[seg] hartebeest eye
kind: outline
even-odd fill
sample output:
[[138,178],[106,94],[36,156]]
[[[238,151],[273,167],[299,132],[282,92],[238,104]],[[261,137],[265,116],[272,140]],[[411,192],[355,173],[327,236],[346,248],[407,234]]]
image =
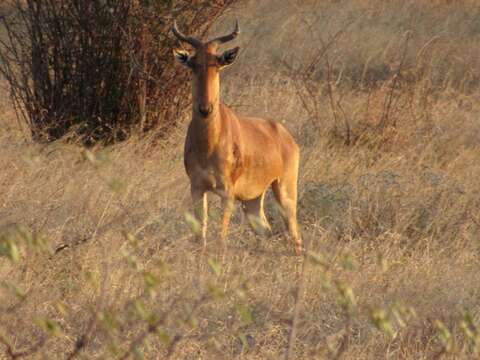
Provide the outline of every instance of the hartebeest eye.
[[188,67],[191,67],[191,57],[188,51],[187,51],[183,49],[174,49],[173,51],[175,59],[181,64]]
[[222,68],[223,68],[233,64],[236,59],[239,52],[239,47],[235,47],[235,48],[225,51],[219,58],[218,56],[218,61],[221,69]]

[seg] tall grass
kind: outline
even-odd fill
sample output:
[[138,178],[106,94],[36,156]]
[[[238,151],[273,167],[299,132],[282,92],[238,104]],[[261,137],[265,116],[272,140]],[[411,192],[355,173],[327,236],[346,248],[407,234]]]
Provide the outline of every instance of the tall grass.
[[[268,215],[275,233],[268,238],[256,238],[245,225],[239,208],[235,214],[224,262],[215,255],[219,206],[212,206],[207,253],[203,255],[184,214],[190,210],[187,181],[182,163],[183,126],[160,145],[133,137],[124,143],[93,151],[60,142],[45,146],[19,142],[12,132],[2,131],[0,233],[0,276],[4,286],[0,292],[0,350],[5,358],[23,355],[53,358],[187,358],[306,359],[438,358],[471,359],[479,355],[479,283],[480,173],[479,90],[475,80],[478,63],[478,9],[475,2],[463,1],[276,1],[242,3],[236,10],[242,30],[240,63],[227,69],[222,84],[222,98],[239,112],[283,121],[301,145],[299,220],[309,251],[305,258],[294,257],[290,239],[286,239],[271,196],[267,196]],[[218,21],[213,31],[219,33],[232,23],[230,15]]]

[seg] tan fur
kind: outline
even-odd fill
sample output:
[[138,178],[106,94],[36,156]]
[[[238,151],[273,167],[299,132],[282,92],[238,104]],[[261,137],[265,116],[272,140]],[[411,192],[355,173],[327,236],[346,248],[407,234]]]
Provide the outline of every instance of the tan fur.
[[[296,217],[297,191],[297,180],[299,160],[299,148],[294,139],[282,125],[276,122],[257,118],[240,117],[220,102],[220,69],[225,66],[217,52],[218,43],[214,42],[196,44],[195,55],[189,58],[188,66],[193,69],[192,94],[193,111],[191,123],[188,128],[184,151],[184,160],[186,171],[190,179],[192,200],[196,209],[201,209],[201,215],[197,215],[202,224],[202,237],[205,245],[208,211],[207,192],[214,192],[223,198],[224,213],[222,225],[221,238],[224,245],[226,238],[234,200],[242,201],[245,212],[255,230],[270,230],[263,208],[263,200],[266,191],[270,185],[282,209],[288,229],[294,240],[297,253],[301,252],[302,244],[298,229]],[[210,109],[211,113],[202,113],[201,109]]]

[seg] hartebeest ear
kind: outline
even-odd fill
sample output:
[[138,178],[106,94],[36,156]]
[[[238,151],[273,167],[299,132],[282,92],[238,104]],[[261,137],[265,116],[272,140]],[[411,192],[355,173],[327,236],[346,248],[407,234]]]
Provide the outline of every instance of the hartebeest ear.
[[191,56],[190,56],[189,52],[183,49],[174,49],[173,51],[175,59],[181,64],[188,67],[191,67],[190,60]]
[[236,59],[239,52],[240,47],[236,47],[234,48],[226,51],[220,56],[218,60],[219,60],[220,68],[223,68],[228,66],[234,63]]

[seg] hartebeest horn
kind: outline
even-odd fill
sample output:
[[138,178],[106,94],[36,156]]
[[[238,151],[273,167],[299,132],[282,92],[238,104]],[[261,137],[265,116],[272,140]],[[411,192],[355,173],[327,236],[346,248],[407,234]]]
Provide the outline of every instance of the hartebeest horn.
[[235,29],[230,34],[223,36],[217,38],[209,42],[211,43],[215,43],[219,44],[219,45],[230,41],[236,38],[240,31],[239,26],[238,19],[236,20]]
[[193,37],[188,36],[184,35],[180,30],[179,32],[176,21],[175,19],[172,27],[172,31],[177,38],[181,41],[185,42],[189,44],[195,48],[199,48],[201,46],[201,42]]

